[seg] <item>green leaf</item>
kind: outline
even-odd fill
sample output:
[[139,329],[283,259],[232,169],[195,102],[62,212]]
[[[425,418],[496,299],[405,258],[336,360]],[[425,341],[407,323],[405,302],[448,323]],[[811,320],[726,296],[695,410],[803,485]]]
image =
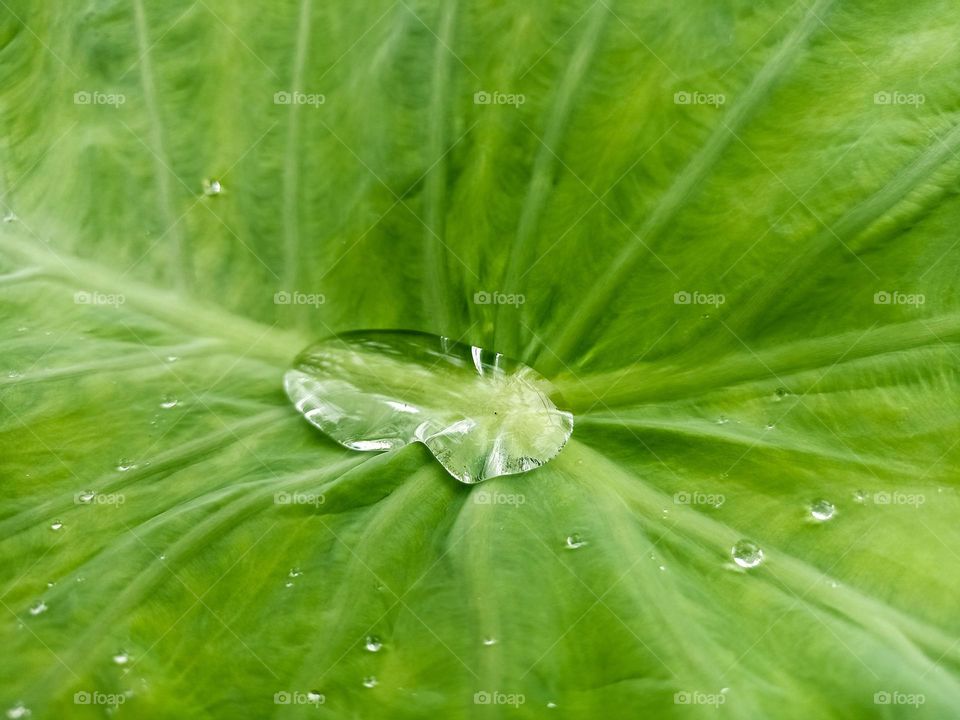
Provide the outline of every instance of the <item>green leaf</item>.
[[[94,0],[85,4],[7,0],[0,11],[0,359],[0,647],[0,705],[10,717],[59,718],[164,718],[624,718],[951,718],[960,699],[960,502],[957,498],[960,320],[956,229],[960,223],[960,20],[952,3],[838,0],[684,3],[369,0],[363,3]],[[366,329],[405,329],[447,336],[524,361],[556,385],[576,417],[566,448],[544,467],[469,487],[454,480],[419,443],[376,455],[346,450],[306,423],[283,394],[283,377],[298,353],[321,336]]]

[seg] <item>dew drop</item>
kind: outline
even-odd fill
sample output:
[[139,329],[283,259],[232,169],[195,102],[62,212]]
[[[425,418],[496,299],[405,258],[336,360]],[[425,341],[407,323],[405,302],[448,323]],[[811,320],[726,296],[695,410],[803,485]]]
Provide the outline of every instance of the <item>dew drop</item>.
[[778,387],[775,392],[775,400],[780,401],[789,394],[786,388],[782,387]]
[[747,540],[741,540],[734,545],[731,552],[734,562],[740,567],[748,569],[757,567],[764,560],[764,554],[761,548],[754,542]]
[[858,490],[853,493],[853,498],[856,503],[862,504],[866,501],[867,494],[864,490]]
[[362,683],[364,687],[369,688],[375,688],[378,684],[378,679],[374,676],[369,676],[364,678]]
[[113,662],[118,665],[124,665],[128,663],[129,659],[129,654],[122,650],[115,653],[112,657]]
[[366,638],[365,643],[365,649],[370,652],[379,652],[382,648],[382,643],[380,639],[376,636],[371,635]]
[[550,709],[554,709],[557,707],[556,703],[552,702],[548,702],[546,706],[546,707]]
[[206,196],[214,196],[219,195],[223,192],[223,188],[220,182],[221,181],[205,179],[203,182],[203,191]]
[[347,333],[320,341],[304,350],[284,377],[284,389],[297,411],[311,424],[342,445],[356,451],[379,452],[399,448],[414,442],[423,443],[452,476],[467,485],[495,477],[525,473],[545,464],[562,451],[574,428],[573,414],[559,409],[550,397],[554,390],[549,381],[529,366],[504,358],[501,354],[441,337],[417,332],[364,331]]
[[294,584],[292,581],[288,581],[284,584],[286,588],[290,588],[294,586]]
[[772,422],[768,422],[765,427],[766,427],[767,430],[771,430],[775,429],[775,424]]
[[319,703],[323,697],[322,693],[316,690],[312,690],[307,692],[307,700],[311,703]]
[[87,504],[91,502],[96,495],[95,491],[84,490],[77,494],[76,498],[80,503]]
[[835,506],[830,502],[823,499],[819,499],[812,503],[810,507],[810,514],[815,521],[824,522],[833,518],[835,513]]
[[486,646],[492,646],[496,644],[496,639],[492,637],[487,637],[483,639],[483,645]]
[[168,363],[172,363],[176,362],[180,359],[179,356],[173,355],[168,355],[164,360]]
[[289,570],[288,577],[292,578],[301,577],[302,573],[301,569],[297,567],[294,567]]
[[31,710],[26,707],[22,702],[19,702],[6,711],[6,717],[12,719],[16,719],[29,718],[32,714]]
[[46,611],[48,607],[44,601],[40,601],[29,609],[30,616],[36,616]]
[[117,463],[116,470],[120,472],[126,472],[136,467],[136,464],[129,460],[122,457]]
[[166,395],[161,401],[160,406],[163,409],[170,409],[174,408],[178,405],[179,401],[174,397],[170,395]]
[[51,523],[50,528],[55,531],[56,531],[60,530],[63,526],[63,522],[62,521],[58,519]]
[[724,425],[728,423],[729,423],[729,418],[723,415],[720,415],[715,422],[719,425]]
[[22,375],[23,374],[19,371],[15,370],[11,370],[7,373],[7,377],[11,379],[15,379],[21,377]]
[[566,549],[578,549],[586,545],[587,541],[582,538],[578,533],[573,533],[566,538]]

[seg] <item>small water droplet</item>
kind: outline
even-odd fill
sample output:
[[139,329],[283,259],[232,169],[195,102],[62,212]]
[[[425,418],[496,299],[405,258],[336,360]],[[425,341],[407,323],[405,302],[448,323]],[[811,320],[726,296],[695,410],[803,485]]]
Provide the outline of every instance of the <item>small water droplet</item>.
[[554,709],[557,707],[556,703],[552,702],[548,702],[546,706],[547,708]]
[[26,326],[21,326],[17,328],[17,332],[19,333],[23,333],[28,331],[30,329]]
[[80,503],[87,504],[91,502],[96,495],[95,491],[85,490],[77,494],[76,498]]
[[780,401],[789,394],[786,388],[782,387],[778,387],[775,392],[775,400]]
[[179,402],[178,399],[170,395],[165,395],[160,404],[161,409],[171,409],[177,406]]
[[288,577],[293,578],[300,577],[302,573],[301,569],[297,567],[294,567],[289,570]]
[[25,718],[29,718],[32,714],[31,710],[26,707],[22,702],[17,702],[16,704],[6,711],[6,716],[13,720]]
[[363,686],[367,688],[373,688],[378,685],[378,681],[375,676],[368,676],[363,679]]
[[858,490],[854,492],[853,497],[854,501],[862,505],[866,500],[867,494],[864,490]]
[[120,472],[126,472],[137,467],[135,463],[125,458],[121,458],[117,463],[116,470]]
[[63,523],[62,521],[58,519],[51,523],[50,528],[55,531],[59,530],[63,527]]
[[40,601],[32,606],[29,610],[30,616],[36,616],[46,611],[48,607],[44,601]]
[[307,700],[312,703],[319,703],[323,697],[322,693],[316,690],[312,690],[307,692]]
[[730,419],[723,415],[720,415],[715,422],[719,425],[724,425],[728,423]]
[[220,181],[205,179],[203,182],[203,191],[206,196],[215,196],[220,194],[224,191]]
[[15,221],[19,218],[11,211],[7,211],[3,217],[3,223],[10,223]]
[[56,583],[54,581],[50,581],[47,583],[47,587],[50,588],[54,587]]
[[179,356],[173,355],[168,355],[165,359],[166,362],[171,363],[177,362],[180,359]]
[[666,566],[664,565],[660,565],[659,568],[659,570],[664,571],[666,570]]
[[11,370],[7,373],[7,377],[11,379],[15,379],[21,377],[22,377],[22,373],[20,371],[16,370]]
[[764,560],[764,554],[761,548],[754,542],[747,540],[741,540],[734,545],[731,552],[734,562],[740,567],[748,569],[757,567]]
[[492,637],[487,637],[483,639],[483,645],[486,646],[492,646],[496,644],[496,639]]
[[832,519],[835,513],[835,506],[830,502],[823,499],[819,499],[812,503],[810,507],[810,514],[815,521],[822,522]]
[[81,576],[78,576],[74,582],[81,583],[85,582],[85,577]]
[[578,549],[586,545],[587,541],[582,538],[578,533],[573,533],[566,538],[566,549]]
[[775,429],[775,424],[772,422],[768,422],[765,427],[766,427],[767,430],[771,430]]
[[118,665],[124,665],[128,663],[129,659],[129,654],[122,650],[115,653],[112,657],[113,662]]
[[380,651],[382,647],[382,643],[378,637],[371,635],[366,638],[365,643],[365,649],[370,652],[376,652]]
[[160,554],[158,559],[161,561],[165,561],[167,556],[165,555],[167,554]]
[[288,581],[284,584],[286,588],[290,588],[294,586],[294,584],[292,581]]

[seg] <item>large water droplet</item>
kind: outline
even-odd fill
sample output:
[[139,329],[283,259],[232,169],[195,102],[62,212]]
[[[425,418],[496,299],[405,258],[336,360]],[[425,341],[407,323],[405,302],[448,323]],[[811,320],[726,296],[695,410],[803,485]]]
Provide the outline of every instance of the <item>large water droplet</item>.
[[419,441],[425,444],[452,476],[465,483],[477,483],[492,477],[526,472],[545,464],[560,452],[573,430],[573,415],[558,409],[550,399],[551,385],[533,369],[495,353],[427,333],[397,332],[356,332],[329,338],[306,349],[285,376],[285,390],[297,409],[312,424],[347,448],[366,451],[385,451]]
[[565,544],[567,549],[578,549],[586,545],[587,541],[582,538],[579,534],[573,533],[566,538]]
[[823,499],[819,499],[812,503],[810,507],[810,514],[814,520],[821,522],[830,520],[835,515],[835,506],[830,502]]
[[366,638],[365,643],[365,649],[370,652],[376,652],[380,651],[382,647],[382,643],[378,637],[370,635]]
[[761,548],[754,542],[747,540],[741,540],[734,545],[731,552],[734,562],[740,567],[748,569],[757,567],[764,560],[764,554]]

